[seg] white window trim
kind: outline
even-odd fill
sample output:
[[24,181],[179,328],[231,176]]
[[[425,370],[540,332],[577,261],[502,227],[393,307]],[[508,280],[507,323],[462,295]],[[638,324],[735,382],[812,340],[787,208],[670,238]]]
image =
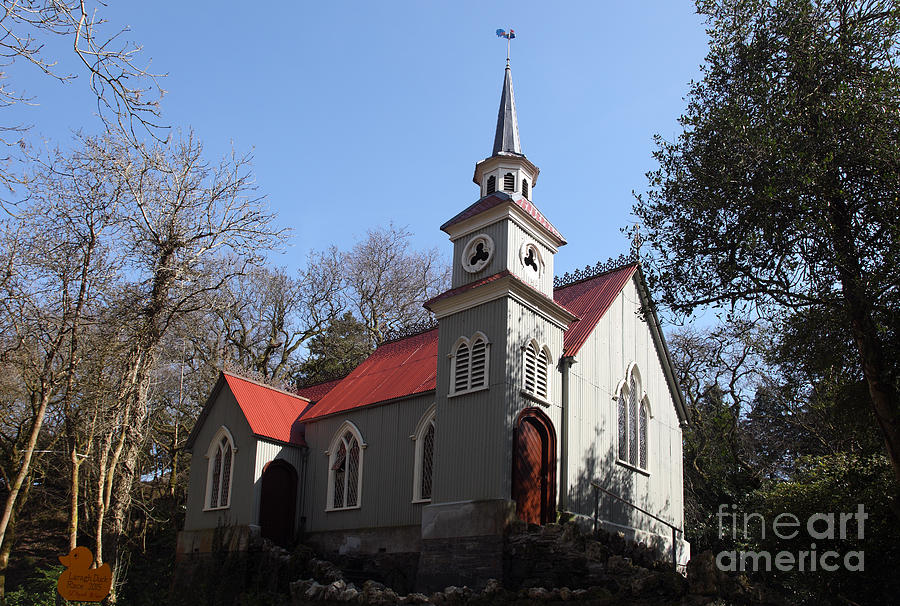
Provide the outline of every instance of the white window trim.
[[[551,406],[551,395],[553,391],[552,378],[554,373],[551,372],[554,359],[552,353],[547,345],[542,345],[535,339],[531,339],[521,348],[522,354],[522,377],[520,383],[520,393],[527,398],[545,406]],[[537,392],[537,362],[535,368],[535,375],[534,379],[535,391],[529,391],[526,387],[526,357],[528,348],[533,345],[537,353],[536,358],[539,357],[541,352],[545,353],[547,357],[547,374],[546,378],[547,392],[546,398],[540,396]]]
[[[231,432],[227,427],[223,425],[218,429],[210,443],[205,454],[207,461],[207,467],[206,482],[203,511],[217,511],[231,508],[234,480],[234,465],[236,458],[237,448]],[[229,481],[228,486],[227,505],[222,506],[210,507],[211,499],[212,495],[213,465],[215,454],[223,437],[226,438],[232,450],[231,460],[228,472]],[[221,476],[220,474],[220,489],[221,487]],[[219,470],[221,474],[225,470]],[[219,500],[221,503],[221,494],[220,496]]]
[[[364,452],[368,445],[362,438],[361,432],[353,422],[345,420],[334,434],[328,449],[323,453],[327,456],[328,478],[325,512],[349,511],[361,508],[364,465]],[[351,432],[359,445],[360,449],[359,462],[357,478],[357,504],[353,506],[333,507],[334,487],[333,455],[339,447],[340,440],[347,431]]]
[[[415,449],[414,470],[412,500],[412,504],[429,503],[433,500],[430,498],[422,498],[421,493],[421,483],[423,470],[424,456],[424,435],[430,425],[434,423],[436,411],[436,404],[432,404],[418,422],[414,435],[410,437],[415,441]],[[433,476],[432,478],[432,491],[433,489]],[[432,465],[432,474],[434,469]]]
[[[480,331],[476,331],[471,338],[460,336],[454,344],[448,357],[450,359],[451,371],[450,383],[448,393],[448,397],[453,397],[485,390],[489,388],[490,384],[490,364],[491,342],[484,333]],[[471,388],[472,372],[472,351],[473,345],[479,338],[483,340],[485,344],[485,357],[484,384],[478,387]],[[467,388],[456,390],[457,369],[456,358],[457,353],[461,345],[466,345],[469,351],[469,357],[468,376],[466,382]]]
[[[641,374],[636,364],[632,362],[628,365],[625,379],[621,380],[617,386],[617,396],[613,398],[615,408],[614,415],[616,422],[616,438],[614,447],[617,464],[650,477],[650,469],[651,453],[650,444],[652,411],[648,396],[642,389],[643,385]],[[630,438],[632,430],[636,434],[638,452],[636,458],[638,465],[633,464],[627,459],[621,458],[619,427],[619,401],[626,401],[625,413],[626,429],[625,435],[626,445],[625,451],[626,457],[630,456]],[[640,428],[640,411],[643,407],[647,412],[647,432],[645,445],[647,452],[647,467],[640,467],[640,460],[641,437]],[[637,404],[636,427],[631,427],[630,412],[627,405],[630,392],[630,381],[633,377],[635,381],[637,395]]]

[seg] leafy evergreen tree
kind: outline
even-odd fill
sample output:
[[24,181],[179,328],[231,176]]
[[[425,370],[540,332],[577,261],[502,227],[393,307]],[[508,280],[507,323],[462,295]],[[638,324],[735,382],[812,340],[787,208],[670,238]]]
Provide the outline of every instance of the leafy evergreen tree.
[[892,0],[814,2],[810,0],[697,0],[698,11],[708,19],[710,45],[701,80],[693,83],[682,120],[683,132],[674,142],[657,138],[658,169],[649,174],[650,190],[638,199],[634,210],[645,226],[655,254],[648,262],[651,284],[663,293],[663,301],[677,312],[688,313],[707,304],[764,312],[814,308],[834,312],[852,340],[858,369],[865,380],[871,407],[893,468],[896,490],[900,483],[900,404],[897,385],[900,231],[900,77],[900,10]]

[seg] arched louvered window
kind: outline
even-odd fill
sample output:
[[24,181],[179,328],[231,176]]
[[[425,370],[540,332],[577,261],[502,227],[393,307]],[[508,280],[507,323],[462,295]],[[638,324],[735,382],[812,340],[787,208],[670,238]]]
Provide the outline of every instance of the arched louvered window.
[[473,342],[471,353],[470,389],[476,389],[484,386],[486,381],[486,375],[487,349],[486,342],[480,337],[476,337]]
[[548,393],[548,383],[549,357],[545,349],[541,349],[538,355],[537,360],[536,385],[536,395],[544,399],[547,399]]
[[451,384],[451,395],[486,388],[488,384],[489,362],[489,348],[490,344],[485,336],[479,332],[471,338],[462,337],[458,340],[451,356],[453,360],[452,365],[453,370]]
[[536,343],[532,341],[526,345],[524,353],[523,384],[524,391],[537,397],[544,400],[548,400],[549,390],[549,378],[550,356],[545,348],[539,348]]
[[434,456],[435,424],[435,406],[433,406],[424,414],[418,425],[414,438],[416,442],[415,449],[415,456],[413,502],[420,502],[431,501],[432,495]]
[[529,185],[528,180],[523,178],[522,181],[521,192],[522,194],[526,199],[529,198]]
[[534,394],[536,389],[537,350],[537,348],[534,343],[530,343],[525,347],[524,362],[524,390],[528,393]]
[[206,509],[224,509],[230,505],[230,495],[235,447],[230,433],[223,425],[214,437],[207,452],[209,462],[207,481]]
[[494,175],[490,175],[487,180],[486,191],[486,195],[490,194],[495,193],[496,189],[496,178]]
[[469,385],[470,367],[470,357],[468,343],[460,343],[457,348],[454,359],[454,375],[453,392],[467,391]]
[[356,427],[351,422],[345,422],[336,434],[329,451],[329,481],[327,502],[329,510],[356,508],[360,506],[360,498],[362,479],[362,439]]
[[511,192],[515,192],[515,177],[513,173],[506,173],[504,176],[504,182],[503,187],[504,191]]
[[642,393],[639,373],[636,367],[633,367],[619,394],[618,401],[618,446],[617,451],[618,459],[631,465],[646,470],[648,466],[649,419],[650,417],[649,404],[646,398],[640,398]]

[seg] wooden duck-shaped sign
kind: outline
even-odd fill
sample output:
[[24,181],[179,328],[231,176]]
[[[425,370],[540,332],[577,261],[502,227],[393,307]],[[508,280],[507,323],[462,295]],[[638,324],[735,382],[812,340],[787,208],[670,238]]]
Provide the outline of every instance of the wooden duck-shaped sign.
[[109,564],[104,564],[97,568],[90,568],[94,558],[92,553],[87,547],[79,546],[71,550],[67,556],[59,556],[59,560],[66,568],[59,577],[57,586],[59,594],[68,601],[100,602],[110,593],[112,579],[112,574]]

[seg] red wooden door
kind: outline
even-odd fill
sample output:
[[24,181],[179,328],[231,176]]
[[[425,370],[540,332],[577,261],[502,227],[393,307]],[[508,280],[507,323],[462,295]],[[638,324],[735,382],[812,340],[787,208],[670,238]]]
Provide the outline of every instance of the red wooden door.
[[296,514],[297,474],[290,464],[281,460],[277,460],[270,463],[265,467],[262,477],[259,523],[261,535],[284,547],[290,547],[294,538],[294,522]]
[[542,524],[542,495],[544,491],[545,477],[545,442],[538,427],[528,419],[522,419],[517,429],[513,476],[513,492],[516,503],[516,513],[519,518],[529,523]]

